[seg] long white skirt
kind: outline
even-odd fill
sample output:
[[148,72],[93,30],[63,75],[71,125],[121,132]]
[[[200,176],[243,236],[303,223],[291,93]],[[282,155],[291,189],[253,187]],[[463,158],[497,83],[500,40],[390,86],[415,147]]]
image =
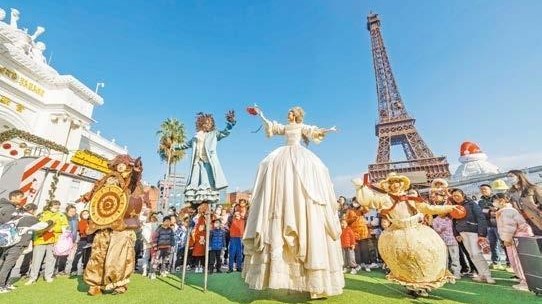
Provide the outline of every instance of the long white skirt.
[[335,208],[336,200],[328,170],[318,157],[307,149],[299,145],[280,147],[267,156],[260,164],[254,188],[252,201],[243,240],[245,248],[245,264],[243,270],[244,281],[253,289],[285,289],[310,292],[312,297],[325,297],[341,294],[344,286],[344,276],[342,272],[343,261],[340,240],[341,229]]

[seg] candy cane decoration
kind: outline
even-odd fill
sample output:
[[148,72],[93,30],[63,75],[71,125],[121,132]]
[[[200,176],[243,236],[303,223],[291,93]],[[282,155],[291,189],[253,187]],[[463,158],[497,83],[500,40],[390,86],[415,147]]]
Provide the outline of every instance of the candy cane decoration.
[[36,181],[36,174],[41,170],[48,169],[54,171],[59,171],[62,173],[66,173],[74,175],[78,174],[82,171],[80,167],[72,164],[67,163],[63,163],[59,161],[46,156],[42,156],[27,165],[25,169],[21,178],[20,189],[25,195],[23,202],[26,203],[27,198],[34,195],[37,187],[33,187],[34,181]]

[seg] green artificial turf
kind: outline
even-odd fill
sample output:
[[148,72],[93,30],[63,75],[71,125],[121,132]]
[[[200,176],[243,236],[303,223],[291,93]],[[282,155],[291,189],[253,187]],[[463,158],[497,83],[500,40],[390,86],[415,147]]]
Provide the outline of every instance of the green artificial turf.
[[107,294],[96,297],[86,295],[87,288],[80,277],[72,278],[57,278],[51,283],[47,283],[42,280],[31,286],[25,286],[22,281],[15,284],[19,289],[6,294],[0,294],[0,303],[6,304],[27,303],[92,303],[96,304],[103,303],[123,304],[128,303],[144,303],[148,304],[161,303],[203,303],[207,304],[230,303],[364,303],[372,304],[387,303],[436,303],[440,304],[457,303],[486,303],[491,304],[508,303],[542,303],[542,297],[537,297],[531,293],[515,291],[510,287],[516,283],[510,280],[510,273],[496,271],[494,275],[497,280],[497,285],[489,285],[472,282],[469,278],[465,278],[454,284],[449,284],[431,293],[430,297],[414,299],[407,295],[402,287],[385,280],[383,273],[379,272],[363,273],[355,275],[346,274],[346,287],[342,295],[323,300],[315,300],[311,301],[306,293],[290,293],[282,290],[264,291],[256,291],[248,289],[244,284],[239,273],[223,274],[215,274],[209,277],[209,291],[202,293],[203,275],[190,273],[187,277],[187,283],[184,290],[180,290],[180,278],[171,274],[168,278],[158,278],[152,281],[137,274],[133,276],[127,293],[122,295],[113,295]]

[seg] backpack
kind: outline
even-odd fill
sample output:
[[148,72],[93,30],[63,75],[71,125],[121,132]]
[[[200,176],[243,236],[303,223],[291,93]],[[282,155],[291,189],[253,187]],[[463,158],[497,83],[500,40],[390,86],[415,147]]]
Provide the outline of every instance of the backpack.
[[0,225],[0,247],[9,247],[14,245],[18,243],[21,239],[21,233],[22,229],[17,227],[18,223],[23,218],[22,216],[16,219],[12,220]]
[[55,256],[65,256],[69,255],[73,247],[74,243],[72,238],[72,234],[68,229],[61,234],[60,238],[53,248],[53,252]]

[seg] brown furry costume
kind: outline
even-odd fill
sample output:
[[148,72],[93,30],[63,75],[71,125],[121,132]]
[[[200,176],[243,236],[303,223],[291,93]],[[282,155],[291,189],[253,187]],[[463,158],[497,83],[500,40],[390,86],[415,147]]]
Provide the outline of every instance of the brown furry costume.
[[123,189],[128,199],[128,206],[123,216],[107,226],[99,226],[90,219],[88,233],[95,233],[90,259],[84,273],[84,280],[90,287],[88,294],[93,295],[99,295],[104,290],[111,290],[115,293],[123,293],[127,290],[126,286],[133,271],[136,261],[134,246],[136,238],[135,231],[140,226],[139,217],[143,204],[147,204],[148,200],[141,183],[142,164],[140,158],[133,160],[129,155],[119,155],[109,163],[111,171],[96,183],[93,189],[82,198],[86,201],[90,201],[95,193],[104,186],[115,185]]

